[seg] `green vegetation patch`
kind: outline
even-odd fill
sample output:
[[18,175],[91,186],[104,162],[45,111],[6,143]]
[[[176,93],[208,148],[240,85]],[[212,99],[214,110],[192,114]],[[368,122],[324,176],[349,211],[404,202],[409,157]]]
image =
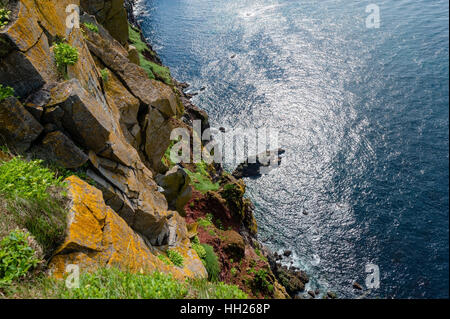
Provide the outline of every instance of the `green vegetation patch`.
[[175,299],[184,298],[188,292],[186,285],[182,282],[175,279],[171,276],[156,272],[152,273],[151,275],[134,273],[121,271],[115,268],[109,268],[105,269],[101,269],[94,273],[85,273],[80,276],[80,287],[73,289],[67,289],[63,280],[59,285],[57,293],[59,298],[70,299]]
[[211,177],[207,170],[207,164],[203,162],[196,164],[196,171],[192,173],[189,169],[184,169],[191,179],[192,185],[194,188],[202,193],[205,193],[209,191],[215,191],[219,190],[220,186],[219,182],[214,183],[211,181]]
[[99,30],[98,26],[92,23],[86,22],[85,21],[84,26],[91,31],[96,32],[94,33],[98,33],[99,31]]
[[0,164],[0,194],[11,197],[19,197],[25,199],[32,199],[43,200],[49,198],[48,188],[55,186],[63,186],[61,178],[55,178],[55,173],[42,165],[42,161],[40,160],[27,161],[20,157],[15,157],[9,161]]
[[20,157],[14,157],[9,161],[0,163],[0,235],[4,235],[10,230],[16,227],[29,229],[28,230],[42,247],[47,255],[61,241],[65,233],[67,212],[64,208],[64,197],[61,191],[65,185],[62,182],[62,177],[56,177],[55,173],[48,168],[43,166],[41,160],[27,161]]
[[139,53],[140,59],[140,64],[142,68],[146,71],[150,79],[157,79],[169,85],[173,85],[172,78],[170,72],[168,68],[155,63],[146,59],[143,52],[148,52],[153,55],[155,54],[147,48],[147,44],[142,41],[140,33],[129,24],[129,40]]
[[205,214],[207,215],[203,218],[198,218],[197,220],[198,226],[205,228],[205,229],[211,226],[213,226],[213,221],[212,223],[213,215],[211,214]]
[[4,100],[9,97],[14,96],[14,89],[12,87],[8,86],[4,86],[0,84],[0,102]]
[[63,42],[56,44],[53,50],[56,64],[61,74],[67,79],[67,66],[76,64],[79,58],[78,49],[73,47],[70,44]]
[[15,230],[1,240],[0,245],[0,287],[11,284],[13,281],[23,277],[27,274],[29,270],[35,267],[40,262],[35,256],[34,250],[30,246],[27,240],[29,235],[19,230]]
[[0,8],[0,29],[2,29],[9,23],[10,19],[11,11],[6,9],[7,8]]
[[204,264],[206,269],[208,273],[208,280],[214,282],[218,281],[220,272],[220,266],[219,262],[218,257],[214,251],[213,247],[207,244],[202,244],[206,254],[204,259]]
[[109,70],[106,68],[105,68],[100,71],[100,72],[102,79],[102,81],[106,84],[108,82],[109,78]]
[[169,251],[168,249],[167,255],[169,259],[174,265],[179,267],[183,267],[184,262],[184,258],[183,257],[178,251],[171,249]]
[[206,251],[202,245],[197,243],[193,243],[192,245],[192,249],[194,249],[202,261],[206,258]]

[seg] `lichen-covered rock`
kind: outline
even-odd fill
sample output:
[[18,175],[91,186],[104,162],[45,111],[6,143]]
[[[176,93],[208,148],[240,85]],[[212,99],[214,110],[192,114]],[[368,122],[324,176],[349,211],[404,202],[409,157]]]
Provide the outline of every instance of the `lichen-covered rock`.
[[189,176],[180,166],[175,166],[164,175],[161,174],[157,175],[155,179],[159,186],[163,187],[164,191],[163,193],[167,200],[169,205],[169,208],[177,210],[180,214],[185,215],[184,207],[189,200],[191,199],[192,195],[192,188],[190,185],[190,180]]
[[91,52],[102,61],[102,63],[117,74],[126,85],[133,95],[137,97],[142,103],[155,108],[163,114],[167,118],[174,116],[181,116],[184,110],[179,99],[171,87],[161,82],[148,78],[146,71],[139,66],[131,62],[127,57],[128,53],[112,41],[104,38],[99,33],[87,31],[87,44]]
[[113,37],[123,45],[127,43],[129,34],[128,33],[128,25],[127,14],[124,8],[124,0],[80,0],[81,7],[90,14],[95,14],[98,20],[109,32]]
[[20,153],[25,151],[30,147],[32,142],[36,140],[43,130],[42,126],[23,106],[15,97],[10,97],[0,102],[0,141],[6,144]]
[[32,150],[38,157],[49,161],[53,161],[61,167],[74,169],[83,166],[88,161],[88,157],[80,148],[76,146],[74,142],[67,137],[66,135],[59,131],[54,131],[46,134],[41,143],[37,147]]
[[158,271],[172,274],[179,279],[196,277],[205,278],[207,273],[200,259],[194,250],[190,249],[187,240],[176,248],[184,257],[184,268],[167,265],[158,258],[159,251],[149,246],[143,238],[135,232],[109,207],[104,203],[101,191],[73,176],[67,179],[68,189],[68,195],[71,200],[66,237],[63,243],[56,251],[49,264],[50,273],[57,278],[62,278],[67,265],[72,264],[78,265],[81,271],[90,271],[98,267],[115,266],[133,271]]

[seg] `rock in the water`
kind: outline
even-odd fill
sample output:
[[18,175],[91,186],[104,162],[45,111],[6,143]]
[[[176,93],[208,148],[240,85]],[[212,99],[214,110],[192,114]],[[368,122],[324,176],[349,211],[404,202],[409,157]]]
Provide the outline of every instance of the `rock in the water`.
[[285,250],[283,253],[284,256],[287,257],[291,256],[292,252],[291,250]]
[[329,291],[327,293],[327,297],[332,299],[336,299],[337,298],[337,294],[335,292]]
[[359,290],[363,290],[363,288],[359,283],[355,281],[353,284],[353,288]]
[[312,297],[313,298],[317,297],[316,296],[314,291],[310,290],[308,291],[308,295]]
[[7,146],[21,153],[29,149],[32,142],[36,140],[43,131],[43,127],[23,106],[15,97],[10,97],[0,102],[0,143],[6,143]]
[[263,152],[255,156],[250,156],[243,162],[238,165],[232,174],[234,177],[239,179],[245,177],[258,177],[274,168],[278,167],[281,162],[281,157],[279,156],[286,152],[281,148],[277,150],[267,151]]
[[167,200],[170,208],[171,209],[177,210],[180,214],[184,215],[185,213],[184,207],[189,200],[191,199],[192,195],[192,188],[190,185],[190,179],[186,172],[180,166],[175,166],[164,175],[161,174],[157,175],[155,179],[158,185],[164,189],[163,193]]

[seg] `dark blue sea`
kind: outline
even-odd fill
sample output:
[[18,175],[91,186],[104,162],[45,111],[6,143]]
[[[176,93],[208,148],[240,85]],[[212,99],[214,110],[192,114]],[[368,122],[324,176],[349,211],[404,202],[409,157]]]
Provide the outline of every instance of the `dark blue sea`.
[[[191,83],[193,92],[205,87],[192,101],[209,112],[213,126],[272,127],[278,129],[280,145],[287,151],[280,167],[258,179],[247,179],[248,195],[256,205],[255,214],[259,224],[259,238],[273,250],[292,249],[294,264],[307,270],[311,278],[310,287],[336,291],[341,298],[440,298],[449,296],[449,6],[448,0],[323,0],[319,1],[307,0],[142,0],[137,8],[146,36],[177,79]],[[377,265],[380,271],[380,286],[363,294],[351,287],[355,280],[365,287],[366,267],[369,263]],[[366,7],[373,3],[379,6],[380,28],[366,28]]]

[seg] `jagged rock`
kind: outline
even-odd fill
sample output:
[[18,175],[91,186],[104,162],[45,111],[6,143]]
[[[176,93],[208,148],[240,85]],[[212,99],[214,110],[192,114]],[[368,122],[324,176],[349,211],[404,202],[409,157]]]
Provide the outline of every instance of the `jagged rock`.
[[80,4],[83,9],[87,12],[96,16],[98,20],[109,32],[113,37],[123,45],[127,43],[129,34],[128,27],[127,13],[124,9],[124,0],[80,0]]
[[183,268],[169,266],[157,258],[158,251],[150,246],[119,217],[110,207],[106,206],[103,200],[101,191],[73,176],[66,180],[68,187],[68,195],[71,200],[66,237],[63,243],[55,252],[49,264],[50,273],[57,278],[63,278],[67,264],[75,264],[79,266],[81,271],[93,270],[99,267],[114,266],[133,271],[144,271],[151,272],[156,270],[160,272],[169,273],[180,279],[197,277],[204,278],[208,275],[197,254],[190,247],[187,241],[176,249],[184,256],[185,262]]
[[244,256],[245,252],[245,245],[244,240],[241,235],[239,235],[236,231],[230,230],[223,232],[223,240],[224,250],[228,255],[233,257],[234,259],[238,261]]
[[43,127],[23,106],[15,97],[10,97],[0,102],[0,142],[5,143],[10,147],[15,149],[17,152],[21,153],[29,149],[32,142],[36,140],[43,131]]
[[290,250],[285,250],[283,253],[283,254],[285,257],[289,257],[292,253],[292,251]]
[[155,107],[167,118],[174,116],[180,116],[184,113],[183,106],[171,87],[161,82],[148,78],[146,71],[139,66],[129,61],[127,57],[128,53],[120,49],[120,46],[114,44],[114,41],[109,41],[100,36],[100,34],[93,32],[87,32],[88,37],[87,42],[90,51],[102,61],[107,67],[115,72],[122,80],[130,91],[144,104]]
[[327,293],[327,297],[332,299],[336,299],[337,298],[337,294],[334,292],[328,291]]
[[239,179],[245,177],[257,177],[263,174],[262,168],[266,169],[266,172],[272,168],[273,162],[277,165],[281,164],[281,159],[280,155],[286,152],[281,148],[277,150],[267,151],[263,152],[255,156],[250,156],[243,162],[238,165],[232,174],[235,178]]
[[164,192],[163,193],[167,200],[169,205],[169,209],[177,210],[181,215],[185,215],[184,207],[189,200],[191,199],[192,195],[192,188],[190,185],[190,179],[186,172],[180,166],[175,166],[164,175],[160,174],[156,176],[155,180],[157,184],[164,188]]
[[75,145],[76,144],[60,131],[55,131],[47,134],[39,145],[35,148],[32,151],[40,158],[55,162],[57,164],[65,168],[69,168],[74,169],[83,166],[89,159],[85,153]]

